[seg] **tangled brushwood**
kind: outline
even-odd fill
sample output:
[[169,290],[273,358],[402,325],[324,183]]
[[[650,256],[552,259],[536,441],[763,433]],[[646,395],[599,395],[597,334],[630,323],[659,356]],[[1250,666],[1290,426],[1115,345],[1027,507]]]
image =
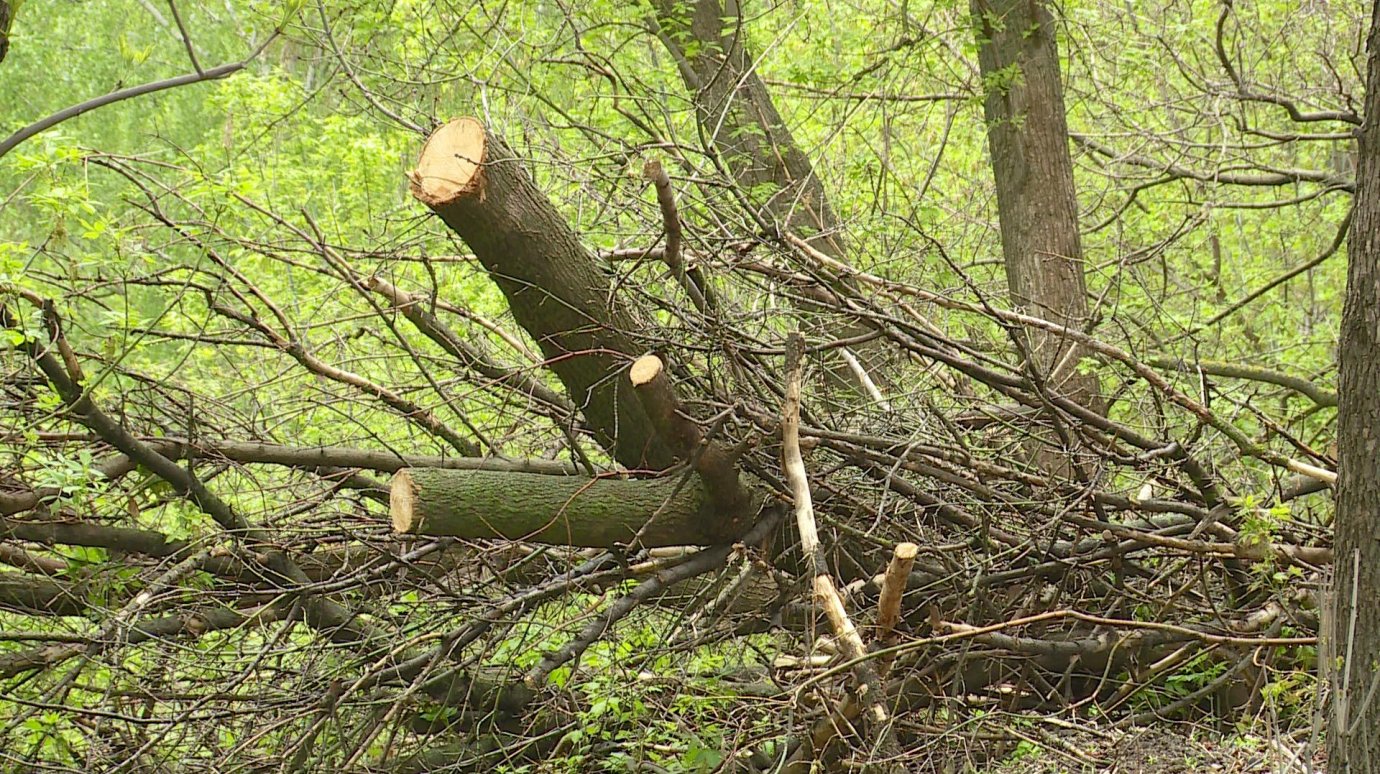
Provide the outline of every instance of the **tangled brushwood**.
[[[1115,766],[1108,738],[1149,725],[1269,726],[1284,760],[1306,748],[1331,666],[1350,662],[1326,648],[1338,458],[1330,364],[1311,373],[1242,358],[1226,331],[1272,291],[1336,256],[1351,225],[1349,175],[1287,165],[1254,138],[1295,126],[1293,142],[1350,142],[1351,98],[1295,103],[1253,83],[1227,48],[1238,23],[1229,4],[1208,22],[1204,62],[1244,112],[1225,162],[1191,131],[1069,133],[1052,12],[1042,3],[995,1],[941,24],[978,51],[959,95],[893,102],[943,105],[975,113],[997,186],[985,255],[958,253],[970,214],[937,215],[921,204],[940,162],[918,166],[923,183],[871,205],[840,205],[771,97],[798,87],[764,78],[738,24],[762,24],[712,2],[654,1],[625,27],[655,45],[687,105],[660,132],[654,89],[582,46],[571,50],[615,94],[605,127],[565,125],[581,100],[552,88],[540,121],[467,82],[474,118],[406,104],[436,73],[374,37],[367,46],[342,33],[357,8],[302,12],[225,75],[224,105],[253,84],[286,122],[299,108],[249,65],[291,43],[289,69],[324,61],[355,114],[323,117],[306,143],[250,116],[205,148],[132,154],[86,147],[4,161],[82,179],[123,208],[117,220],[61,220],[107,251],[80,258],[74,233],[0,250],[0,707],[0,769],[109,771],[953,771],[1039,757],[1067,770]],[[1224,208],[1234,184],[1252,207],[1281,186],[1320,235],[1288,270],[1229,302],[1211,200]],[[348,158],[407,153],[410,172],[379,183],[340,165],[336,190],[295,182],[285,158],[339,151],[373,119],[390,127]],[[1152,245],[1094,242],[1146,199],[1169,212],[1180,192],[1194,207]],[[238,132],[273,138],[282,178],[207,167]],[[895,63],[860,72],[826,99],[868,106],[873,71],[900,79]],[[1174,293],[1166,256],[1191,242],[1206,258]],[[1107,182],[1095,207],[1074,196],[1075,165]],[[15,134],[0,155],[29,149],[45,126]],[[883,54],[900,62],[928,43],[907,37]],[[1102,92],[1075,78],[1068,87],[1084,107]],[[1181,313],[1215,286],[1210,312]],[[538,64],[570,66],[554,43]],[[177,28],[203,82],[187,24]]]

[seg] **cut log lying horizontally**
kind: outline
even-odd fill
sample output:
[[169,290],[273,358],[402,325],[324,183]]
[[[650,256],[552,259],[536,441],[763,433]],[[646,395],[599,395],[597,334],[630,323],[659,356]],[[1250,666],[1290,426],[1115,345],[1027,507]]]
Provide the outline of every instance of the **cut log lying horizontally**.
[[671,477],[643,480],[565,477],[487,471],[418,468],[401,470],[392,478],[390,511],[394,530],[398,533],[471,538],[501,538],[588,547],[610,547],[631,542],[638,533],[642,546],[709,545],[716,536],[708,528],[716,522],[711,501],[696,478]]

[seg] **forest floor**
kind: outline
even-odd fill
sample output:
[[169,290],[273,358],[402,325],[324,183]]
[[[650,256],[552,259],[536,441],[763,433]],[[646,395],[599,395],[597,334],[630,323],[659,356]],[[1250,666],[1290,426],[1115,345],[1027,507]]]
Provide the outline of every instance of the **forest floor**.
[[1126,730],[1105,730],[1093,726],[1048,728],[1030,735],[1030,741],[1012,746],[1008,743],[996,750],[988,746],[951,739],[914,761],[913,771],[948,774],[1066,774],[1186,774],[1192,772],[1210,772],[1214,774],[1325,774],[1324,753],[1305,748],[1308,737],[1305,729],[1299,741],[1278,734],[1222,732],[1200,725],[1168,723]]

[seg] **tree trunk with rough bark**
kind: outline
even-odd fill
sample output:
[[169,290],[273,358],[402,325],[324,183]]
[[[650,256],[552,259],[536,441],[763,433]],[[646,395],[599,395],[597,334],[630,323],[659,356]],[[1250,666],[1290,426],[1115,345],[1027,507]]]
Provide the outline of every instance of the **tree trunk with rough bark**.
[[[979,47],[979,64],[985,92],[984,110],[995,182],[1003,255],[1011,302],[1017,309],[1068,327],[1081,328],[1087,323],[1088,311],[1069,141],[1053,18],[1045,4],[1036,0],[972,0],[971,10]],[[1056,335],[1036,333],[1026,338],[1035,371],[1055,387],[1093,410],[1102,411],[1096,376],[1077,374],[1080,349]]]
[[[783,119],[757,69],[757,62],[744,40],[743,11],[736,0],[657,0],[655,6],[659,35],[674,60],[687,90],[691,93],[701,136],[708,150],[718,155],[753,216],[770,229],[797,234],[815,249],[832,258],[846,261],[846,243],[836,214],[807,154],[803,151]],[[829,384],[878,400],[877,382],[884,383],[889,355],[877,341],[854,345],[824,359]],[[854,320],[844,325],[821,324],[811,334],[824,339],[854,338],[871,328]]]
[[660,36],[674,59],[687,89],[692,93],[699,127],[709,149],[716,151],[757,216],[767,224],[799,234],[818,249],[833,257],[842,257],[842,246],[836,235],[838,221],[807,155],[797,145],[756,69],[755,60],[743,41],[742,14],[736,0],[696,0],[692,2],[658,0],[655,7]]
[[533,337],[600,443],[626,468],[664,470],[674,462],[671,452],[657,437],[628,381],[618,373],[644,351],[631,334],[644,326],[609,290],[608,281],[591,254],[537,186],[511,150],[474,118],[459,118],[432,133],[411,176],[413,195],[431,208],[468,244],[505,296],[517,322]]
[[1374,4],[1368,43],[1368,69],[1364,122],[1361,130],[1354,216],[1348,238],[1349,269],[1339,348],[1338,475],[1334,573],[1330,624],[1323,662],[1331,681],[1332,724],[1328,738],[1329,772],[1371,772],[1380,770],[1380,663],[1380,523],[1380,383],[1380,71],[1380,3]]
[[19,3],[6,0],[0,0],[0,63],[6,58],[10,45],[10,30],[15,12]]

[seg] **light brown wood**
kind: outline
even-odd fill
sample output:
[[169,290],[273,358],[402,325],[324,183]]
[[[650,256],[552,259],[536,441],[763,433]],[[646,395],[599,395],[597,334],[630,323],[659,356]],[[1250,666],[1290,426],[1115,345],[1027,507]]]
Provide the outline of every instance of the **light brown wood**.
[[649,354],[636,359],[630,368],[629,377],[633,386],[640,387],[650,383],[660,375],[663,369],[663,363],[657,355]]
[[820,540],[805,466],[801,453],[799,439],[804,342],[799,332],[788,336],[786,347],[787,373],[782,419],[782,468],[793,497],[796,522],[803,553],[812,567],[814,578],[812,584],[816,602],[821,606],[846,658],[855,663],[855,671],[859,678],[859,701],[868,707],[873,721],[886,733],[884,726],[889,718],[877,673],[867,661],[867,649],[856,627],[848,616],[843,599],[829,575]]
[[901,604],[909,573],[918,552],[918,545],[908,542],[903,542],[894,547],[893,556],[884,575],[879,603],[878,626],[878,637],[882,639],[890,637],[900,619]]
[[[903,597],[910,572],[919,549],[915,543],[901,542],[894,548],[892,558],[883,577],[879,604],[877,640],[884,648],[894,641],[895,629],[900,620]],[[891,669],[893,658],[890,654],[882,654],[879,659],[878,667],[879,675],[884,678]]]
[[443,205],[472,192],[482,185],[482,166],[485,156],[485,132],[482,124],[474,118],[463,117],[455,119],[436,130],[423,146],[416,169],[409,173],[413,196],[429,206]]
[[413,528],[413,515],[414,491],[410,475],[405,469],[397,472],[392,478],[390,486],[390,517],[394,531],[400,534],[409,534]]

